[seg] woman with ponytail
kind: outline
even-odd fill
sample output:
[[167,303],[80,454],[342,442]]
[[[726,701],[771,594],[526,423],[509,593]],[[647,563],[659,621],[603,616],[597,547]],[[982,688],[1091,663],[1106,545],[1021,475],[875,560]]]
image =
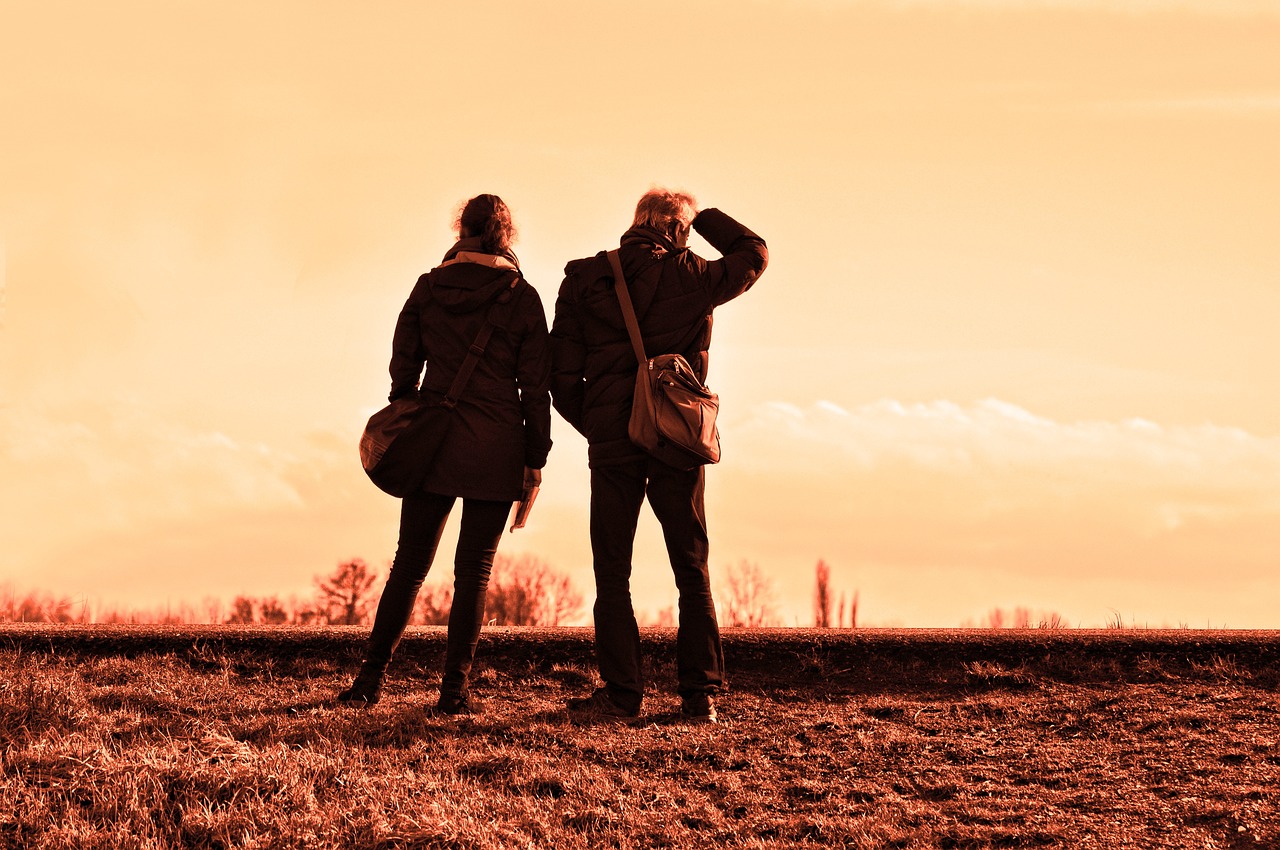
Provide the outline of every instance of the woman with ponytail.
[[396,554],[379,604],[364,662],[352,685],[338,695],[341,701],[368,705],[379,701],[384,673],[412,613],[419,588],[431,566],[446,521],[457,499],[462,499],[447,647],[437,711],[447,714],[472,714],[479,708],[469,689],[469,675],[484,618],[485,597],[494,557],[514,501],[519,500],[526,486],[538,485],[550,447],[550,367],[547,324],[540,296],[524,279],[511,247],[516,234],[509,208],[497,195],[481,194],[465,203],[455,221],[458,240],[437,268],[419,278],[399,316],[393,339],[390,400],[416,393],[429,402],[443,398],[485,322],[492,321],[495,328],[457,404],[452,427],[425,480],[422,491],[403,498]]

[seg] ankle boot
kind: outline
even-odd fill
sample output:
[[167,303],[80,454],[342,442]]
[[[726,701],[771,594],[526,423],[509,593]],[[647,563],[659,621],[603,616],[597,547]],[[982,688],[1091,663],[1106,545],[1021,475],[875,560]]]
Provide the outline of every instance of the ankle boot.
[[386,666],[365,661],[350,687],[340,692],[337,700],[344,702],[362,703],[366,705],[373,705],[379,701],[382,683]]

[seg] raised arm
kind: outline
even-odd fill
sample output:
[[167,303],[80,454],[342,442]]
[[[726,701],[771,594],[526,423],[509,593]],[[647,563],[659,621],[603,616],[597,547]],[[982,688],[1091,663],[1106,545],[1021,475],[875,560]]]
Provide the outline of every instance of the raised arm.
[[692,226],[702,237],[722,254],[722,259],[706,262],[705,277],[714,306],[722,305],[749,290],[768,265],[768,250],[764,240],[729,216],[715,208],[703,209],[693,220]]

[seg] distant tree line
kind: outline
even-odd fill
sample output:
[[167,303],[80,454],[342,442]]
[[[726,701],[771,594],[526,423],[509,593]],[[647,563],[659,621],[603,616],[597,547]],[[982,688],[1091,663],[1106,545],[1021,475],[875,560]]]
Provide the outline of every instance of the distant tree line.
[[[369,625],[373,621],[385,577],[357,557],[340,563],[331,574],[314,577],[314,592],[309,596],[237,596],[228,604],[214,597],[205,598],[198,606],[187,603],[150,610],[108,608],[95,611],[87,603],[39,590],[20,595],[11,588],[0,588],[0,622],[139,624]],[[574,620],[582,613],[583,596],[568,577],[534,556],[496,556],[487,596],[486,617],[494,625],[533,626],[558,626]],[[430,583],[421,587],[411,621],[415,625],[446,625],[453,594],[450,585]]]
[[[315,594],[308,603],[287,608],[274,598],[258,600],[242,596],[233,601],[230,615],[222,622],[239,624],[350,625],[370,625],[375,614],[385,576],[379,575],[359,558],[340,563],[330,575],[315,577]],[[514,557],[498,554],[495,558],[486,599],[486,618],[490,624],[521,626],[556,626],[575,619],[581,612],[584,599],[567,575],[553,569],[540,559],[529,555]],[[447,625],[453,594],[452,587],[447,584],[426,583],[420,590],[411,619],[413,625]]]
[[45,591],[32,591],[20,597],[10,588],[0,594],[0,622],[35,622],[68,623],[86,622],[84,605],[77,607],[71,598],[57,597]]
[[[151,610],[91,609],[89,603],[39,590],[20,595],[11,588],[0,587],[0,622],[142,624],[371,625],[385,578],[360,558],[343,561],[328,575],[315,575],[313,592],[306,596],[237,596],[229,603],[208,596],[198,606],[187,603]],[[486,601],[486,617],[489,624],[517,626],[557,626],[576,622],[583,614],[584,596],[567,576],[532,555],[496,555]],[[774,584],[757,563],[744,560],[716,574],[720,625],[752,628],[782,626]],[[858,628],[859,593],[834,592],[828,562],[820,559],[815,566],[813,604],[816,628]],[[961,622],[963,628],[1057,629],[1070,627],[1059,613],[1019,607],[1008,610],[996,607],[979,619]],[[421,588],[410,623],[416,625],[447,625],[453,593],[449,583],[427,583]],[[672,627],[679,623],[675,609],[669,606],[651,615],[639,613],[640,625]],[[1125,628],[1118,616],[1107,624],[1107,628]]]
[[[0,622],[140,624],[327,625],[371,625],[385,578],[359,557],[339,563],[330,574],[314,576],[311,595],[236,596],[229,602],[208,596],[198,606],[187,603],[150,610],[108,608],[93,611],[87,603],[39,591],[22,595],[0,589]],[[583,595],[568,577],[532,555],[496,555],[486,600],[486,620],[493,625],[532,626],[556,626],[575,621],[583,613]],[[730,627],[781,626],[773,583],[758,564],[745,560],[726,569],[716,595],[720,603],[722,625]],[[449,583],[425,583],[419,593],[410,623],[416,625],[447,625],[453,593]],[[678,618],[673,607],[639,618],[643,625],[675,626]],[[818,599],[826,599],[829,571],[824,562],[818,562]],[[843,593],[834,626],[845,622]],[[820,608],[817,622],[821,627],[831,624]],[[849,624],[856,625],[856,596]]]

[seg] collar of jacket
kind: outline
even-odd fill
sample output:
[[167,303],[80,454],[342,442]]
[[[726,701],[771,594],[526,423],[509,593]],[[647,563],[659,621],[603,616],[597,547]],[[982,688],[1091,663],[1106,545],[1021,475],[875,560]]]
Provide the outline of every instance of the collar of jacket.
[[494,254],[483,251],[481,237],[469,237],[459,240],[446,254],[439,267],[443,267],[457,263],[471,263],[493,268],[519,271],[517,259],[513,252],[508,251],[501,254]]
[[440,264],[440,268],[460,263],[470,263],[492,268],[518,271],[518,267],[505,256],[463,251],[458,253],[452,258]]
[[647,226],[634,226],[625,232],[620,241],[620,245],[642,244],[650,246],[654,254],[659,257],[668,253],[674,253],[680,250],[666,234]]

